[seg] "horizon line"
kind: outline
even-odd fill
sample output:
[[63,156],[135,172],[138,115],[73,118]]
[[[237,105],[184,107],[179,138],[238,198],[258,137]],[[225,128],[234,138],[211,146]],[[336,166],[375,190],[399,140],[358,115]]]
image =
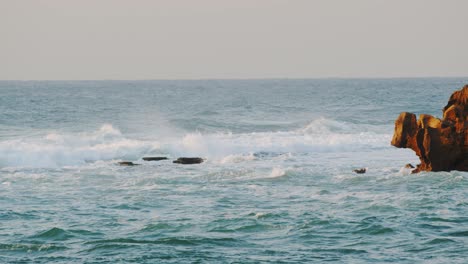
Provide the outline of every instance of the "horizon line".
[[115,81],[218,81],[222,80],[229,81],[242,81],[269,80],[380,80],[403,79],[449,79],[468,78],[468,74],[467,76],[405,76],[383,77],[266,77],[244,78],[153,78],[118,79],[111,79],[113,78],[105,79],[0,79],[0,82],[11,82],[16,81],[20,82],[49,81]]

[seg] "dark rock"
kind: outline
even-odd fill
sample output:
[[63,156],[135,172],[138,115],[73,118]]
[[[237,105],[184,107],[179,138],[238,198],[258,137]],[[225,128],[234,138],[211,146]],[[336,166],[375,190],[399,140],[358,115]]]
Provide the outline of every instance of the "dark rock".
[[404,167],[408,169],[416,168],[411,164],[409,163],[404,166]]
[[359,168],[361,169],[356,169],[352,171],[358,174],[362,174],[366,173],[366,168]]
[[411,172],[416,173],[422,171],[449,171],[453,170],[468,171],[468,85],[465,85],[462,89],[453,93],[443,111],[443,119],[439,119],[429,115],[421,114],[418,121],[413,113],[402,112],[395,122],[395,131],[391,144],[396,147],[401,148],[409,148],[413,150],[420,159],[421,163]]
[[142,159],[145,161],[155,161],[166,160],[169,158],[165,157],[143,157]]
[[136,166],[141,164],[137,164],[129,161],[121,161],[123,162],[119,162],[117,163],[121,166]]
[[204,160],[202,158],[196,157],[181,157],[176,160],[172,162],[174,163],[183,164],[198,164],[203,162]]

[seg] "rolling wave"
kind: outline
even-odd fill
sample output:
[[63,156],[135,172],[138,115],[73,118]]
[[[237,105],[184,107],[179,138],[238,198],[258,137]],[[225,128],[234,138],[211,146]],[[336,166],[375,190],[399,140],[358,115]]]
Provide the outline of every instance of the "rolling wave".
[[289,131],[243,133],[236,134],[230,133],[217,133],[213,134],[191,133],[187,134],[181,138],[166,138],[159,141],[147,141],[127,138],[119,130],[108,124],[104,125],[96,131],[84,133],[68,134],[51,133],[39,138],[32,139],[26,138],[0,141],[0,167],[59,167],[80,165],[97,161],[122,159],[137,160],[145,155],[162,153],[171,156],[200,156],[211,159],[218,159],[223,162],[235,162],[252,160],[256,153],[311,153],[356,151],[387,147],[391,136],[390,134],[377,133],[368,128],[327,119],[321,118],[312,122],[303,128]]

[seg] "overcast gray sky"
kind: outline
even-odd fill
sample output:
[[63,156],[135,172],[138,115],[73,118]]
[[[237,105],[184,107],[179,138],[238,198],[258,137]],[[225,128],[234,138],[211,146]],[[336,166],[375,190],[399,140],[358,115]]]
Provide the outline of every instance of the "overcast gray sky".
[[407,77],[430,76],[468,76],[468,0],[282,0],[175,0],[159,1],[127,0],[0,0],[0,79],[19,80],[43,79],[173,79],[234,78],[309,78],[332,77]]

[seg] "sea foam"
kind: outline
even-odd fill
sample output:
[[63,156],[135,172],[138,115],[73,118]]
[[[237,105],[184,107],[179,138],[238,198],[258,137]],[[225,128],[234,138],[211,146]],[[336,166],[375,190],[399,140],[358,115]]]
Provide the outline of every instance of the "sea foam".
[[[111,125],[105,124],[96,131],[83,133],[67,134],[51,133],[39,138],[28,138],[0,141],[0,167],[57,167],[79,165],[95,161],[121,159],[137,160],[146,154],[157,153],[164,153],[172,157],[185,156],[198,156],[219,161],[223,163],[250,161],[262,156],[268,156],[272,158],[281,158],[281,154],[300,153],[316,153],[357,151],[370,148],[387,148],[391,135],[372,132],[361,132],[359,127],[342,122],[320,118],[302,128],[289,131],[238,133],[214,133],[210,134],[194,133],[188,133],[181,137],[174,137],[162,138],[158,141],[130,139]],[[269,152],[278,155],[267,155]],[[264,153],[264,155],[254,155],[258,153]]]
[[128,139],[123,136],[119,130],[107,124],[96,131],[89,133],[67,134],[50,133],[41,138],[8,140],[0,142],[0,166],[31,167],[58,167],[76,165],[102,160],[109,160],[123,158],[138,158],[141,154],[158,147],[158,143]]
[[[391,134],[379,134],[358,126],[332,120],[321,118],[312,122],[303,128],[287,131],[241,133],[237,134],[227,133],[208,134],[196,133],[191,133],[187,134],[181,139],[176,140],[169,143],[162,143],[161,147],[166,149],[170,152],[182,155],[201,155],[210,158],[223,158],[228,157],[232,160],[236,160],[251,159],[245,155],[259,152],[276,153],[306,153],[329,152],[355,151],[367,148],[381,148],[388,147],[388,143],[391,138]],[[241,155],[237,159],[232,157],[232,155]]]

